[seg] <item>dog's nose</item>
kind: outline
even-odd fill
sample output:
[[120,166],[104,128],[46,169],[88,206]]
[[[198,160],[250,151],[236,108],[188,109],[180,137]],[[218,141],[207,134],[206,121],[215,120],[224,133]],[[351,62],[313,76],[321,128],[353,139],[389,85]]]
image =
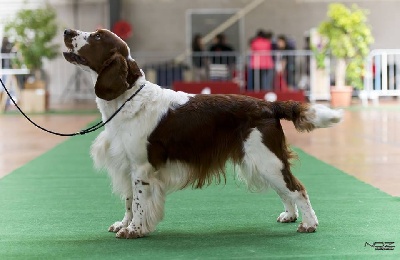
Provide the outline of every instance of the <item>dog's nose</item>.
[[64,34],[65,36],[70,35],[72,34],[72,30],[70,29],[65,29]]
[[76,30],[70,29],[65,29],[64,32],[64,37],[73,37],[78,35],[78,32]]

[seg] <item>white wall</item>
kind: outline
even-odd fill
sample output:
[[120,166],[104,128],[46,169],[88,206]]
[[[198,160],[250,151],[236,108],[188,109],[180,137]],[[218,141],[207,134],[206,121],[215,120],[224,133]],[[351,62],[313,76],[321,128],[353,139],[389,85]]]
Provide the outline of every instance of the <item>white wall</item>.
[[[130,21],[134,28],[134,35],[129,41],[133,51],[171,51],[184,48],[186,24],[185,15],[187,9],[202,8],[206,9],[213,8],[242,8],[251,1],[249,0],[151,0],[123,0],[123,8],[122,17]],[[258,28],[272,30],[276,35],[281,34],[288,35],[296,39],[298,49],[304,47],[304,33],[311,28],[316,26],[325,18],[329,2],[345,2],[350,5],[349,1],[307,0],[265,0],[265,2],[245,17],[245,35],[246,41],[253,36]],[[372,48],[399,48],[400,34],[395,33],[396,26],[400,21],[398,13],[400,9],[400,0],[382,1],[363,0],[365,1],[350,1],[370,11],[369,17],[376,40]]]

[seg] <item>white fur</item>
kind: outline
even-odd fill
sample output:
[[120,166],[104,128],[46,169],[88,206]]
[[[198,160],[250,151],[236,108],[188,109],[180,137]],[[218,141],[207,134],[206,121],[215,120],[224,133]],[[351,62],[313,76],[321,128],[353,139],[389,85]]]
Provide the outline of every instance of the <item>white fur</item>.
[[89,32],[77,31],[77,35],[72,38],[72,44],[74,48],[74,50],[78,50],[80,49],[88,43],[88,41],[87,41],[90,34]]
[[[90,33],[81,31],[78,30],[76,36],[72,37],[71,41],[73,48],[71,51],[78,55],[78,50],[80,49],[87,44],[88,44],[88,42],[87,40],[90,35]],[[92,71],[89,67],[84,65],[75,63],[77,66],[86,71]]]
[[310,107],[310,108],[307,114],[308,118],[308,120],[312,122],[316,128],[324,128],[329,127],[335,123],[337,123],[341,121],[343,114],[343,110],[334,110],[329,108],[329,107],[319,104],[315,104]]
[[255,191],[265,191],[269,186],[267,176],[281,171],[283,167],[282,162],[277,158],[275,154],[262,144],[262,136],[261,132],[254,128],[244,144],[244,150],[245,154],[243,162],[240,168],[241,169],[239,178],[245,182],[250,190]]

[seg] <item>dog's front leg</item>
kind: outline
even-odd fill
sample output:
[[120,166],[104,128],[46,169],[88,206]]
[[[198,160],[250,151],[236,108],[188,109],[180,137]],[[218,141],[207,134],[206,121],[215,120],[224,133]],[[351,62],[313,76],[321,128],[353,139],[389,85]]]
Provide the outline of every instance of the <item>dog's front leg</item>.
[[149,187],[149,183],[140,179],[133,179],[133,197],[131,205],[132,210],[133,214],[133,219],[127,227],[121,229],[116,235],[117,238],[125,238],[129,239],[142,237],[148,233],[145,227],[144,211],[145,205],[144,206],[145,199],[143,195],[147,192],[147,187]]
[[151,215],[153,210],[151,206],[152,204],[151,200],[154,199],[152,195],[153,182],[156,178],[152,178],[153,168],[149,163],[146,166],[140,167],[131,175],[132,189],[132,200],[131,207],[133,215],[133,218],[129,225],[125,228],[122,228],[116,235],[117,238],[125,238],[129,239],[142,237],[154,230],[155,226],[149,220],[149,215]]
[[132,202],[133,200],[131,196],[125,198],[125,214],[122,220],[123,221],[118,221],[113,224],[110,226],[108,231],[116,233],[123,228],[126,228],[131,222],[133,217],[132,206]]

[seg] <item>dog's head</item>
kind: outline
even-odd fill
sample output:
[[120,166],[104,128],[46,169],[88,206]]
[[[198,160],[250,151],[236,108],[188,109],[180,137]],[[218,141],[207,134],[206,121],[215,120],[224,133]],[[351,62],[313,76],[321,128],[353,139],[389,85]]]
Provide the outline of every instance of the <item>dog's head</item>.
[[134,59],[131,58],[129,48],[125,42],[115,34],[105,29],[101,29],[94,32],[85,32],[68,29],[64,31],[64,42],[69,51],[63,53],[66,60],[85,69],[89,69],[97,73],[97,80],[95,84],[95,93],[100,98],[109,101],[114,99],[124,93],[127,89],[131,88],[136,81],[142,74]]

